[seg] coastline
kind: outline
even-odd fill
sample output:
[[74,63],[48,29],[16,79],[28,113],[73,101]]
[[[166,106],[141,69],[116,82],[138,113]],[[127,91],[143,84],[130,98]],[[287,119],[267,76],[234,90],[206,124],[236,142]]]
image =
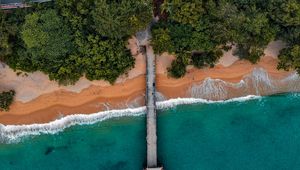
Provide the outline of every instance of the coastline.
[[[128,116],[133,117],[145,115],[146,111],[146,106],[141,106],[143,107],[129,108],[118,110],[112,110],[102,111],[90,114],[74,114],[68,115],[59,119],[45,123],[38,123],[22,125],[4,125],[0,124],[0,138],[2,143],[12,143],[19,142],[22,137],[29,136],[34,136],[44,134],[54,134],[60,132],[69,127],[77,125],[88,125],[107,120],[108,119]],[[157,109],[166,109],[174,107],[178,105],[197,104],[201,103],[206,104],[222,103],[241,102],[252,100],[257,100],[261,98],[261,96],[250,95],[226,100],[213,101],[204,99],[194,98],[183,98],[171,99],[157,102]]]
[[[44,123],[52,121],[70,114],[88,114],[111,109],[122,109],[143,106],[144,103],[145,79],[144,75],[139,75],[137,76],[114,85],[101,87],[92,85],[78,93],[62,90],[57,91],[50,93],[44,94],[30,101],[25,103],[18,101],[13,104],[9,112],[0,112],[0,123],[5,125],[12,124],[21,124]],[[216,79],[221,80],[229,84],[240,82],[252,73],[255,69],[259,68],[265,70],[268,75],[274,80],[281,80],[294,74],[293,72],[280,71],[276,69],[277,59],[269,56],[264,56],[258,64],[253,65],[247,61],[241,60],[234,62],[231,66],[225,67],[220,64],[213,68],[205,69],[200,69],[189,68],[187,75],[180,79],[174,79],[169,77],[164,73],[158,72],[157,79],[157,91],[163,95],[164,99],[199,97],[197,96],[192,96],[190,92],[192,86],[196,84],[203,84],[208,78],[212,80]],[[203,97],[201,98],[212,100],[221,100],[250,95],[243,92],[240,93],[235,89],[230,88],[226,91],[234,93],[231,95],[216,97]],[[252,95],[267,95],[282,92],[289,92],[284,90],[278,91],[272,91],[272,93],[262,91],[258,94],[252,93]],[[214,93],[213,89],[211,92]]]

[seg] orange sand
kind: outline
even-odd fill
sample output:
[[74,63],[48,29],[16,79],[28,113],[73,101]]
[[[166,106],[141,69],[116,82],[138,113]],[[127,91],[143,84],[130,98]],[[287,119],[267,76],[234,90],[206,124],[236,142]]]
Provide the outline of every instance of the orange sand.
[[[5,124],[19,124],[42,123],[51,121],[65,115],[79,113],[94,113],[106,109],[105,105],[109,104],[109,108],[125,108],[132,104],[134,100],[136,104],[142,105],[144,101],[143,97],[145,92],[145,75],[139,75],[133,78],[128,79],[123,82],[119,82],[112,86],[97,86],[93,85],[83,90],[79,93],[72,92],[64,90],[60,90],[50,93],[41,95],[29,102],[23,103],[19,101],[13,103],[9,112],[0,112],[0,123]],[[230,82],[239,82],[244,76],[248,74],[256,67],[264,68],[271,76],[280,79],[290,74],[290,72],[280,71],[276,70],[277,63],[277,59],[273,57],[263,57],[259,63],[255,65],[252,64],[247,61],[238,61],[227,67],[218,64],[215,68],[200,69],[202,70],[192,68],[188,70],[188,74],[184,77],[180,79],[169,78],[165,73],[158,72],[157,79],[157,91],[161,92],[166,98],[188,97],[186,92],[193,83],[201,82],[208,77],[221,79]]]

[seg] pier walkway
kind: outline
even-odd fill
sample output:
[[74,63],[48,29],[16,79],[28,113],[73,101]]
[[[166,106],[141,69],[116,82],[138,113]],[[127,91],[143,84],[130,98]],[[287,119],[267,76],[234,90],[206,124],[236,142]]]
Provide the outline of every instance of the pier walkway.
[[157,147],[156,120],[156,113],[155,86],[155,56],[153,52],[153,50],[151,46],[147,45],[146,48],[146,63],[147,68],[146,73],[147,71],[146,82],[146,96],[147,116],[147,166],[148,168],[152,168],[157,167]]
[[155,55],[149,41],[151,36],[151,27],[156,21],[156,19],[154,19],[147,29],[136,34],[140,48],[141,49],[143,49],[143,51],[146,57],[146,90],[145,101],[147,109],[147,138],[146,136],[147,144],[147,170],[162,170],[162,168],[158,167],[157,152],[157,130],[156,107],[156,98],[155,75],[155,68],[156,70],[155,63]]

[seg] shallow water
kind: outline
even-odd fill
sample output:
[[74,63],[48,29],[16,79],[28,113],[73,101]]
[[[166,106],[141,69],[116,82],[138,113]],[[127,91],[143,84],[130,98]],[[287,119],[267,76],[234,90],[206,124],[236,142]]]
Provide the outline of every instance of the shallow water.
[[[159,160],[167,170],[181,170],[185,169],[194,170],[221,170],[264,170],[283,169],[296,170],[300,169],[300,94],[283,94],[240,102],[236,101],[220,103],[202,103],[178,106],[158,111],[158,138]],[[91,125],[74,126],[54,135],[42,135],[23,138],[21,142],[13,144],[0,144],[0,169],[108,169],[112,170],[123,169],[138,170],[142,169],[146,154],[145,127],[145,116],[138,117],[125,117],[108,120]]]

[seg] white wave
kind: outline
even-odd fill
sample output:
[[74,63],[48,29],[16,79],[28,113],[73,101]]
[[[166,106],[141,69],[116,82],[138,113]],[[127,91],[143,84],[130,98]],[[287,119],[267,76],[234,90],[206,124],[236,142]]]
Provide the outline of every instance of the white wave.
[[43,134],[54,134],[62,131],[66,128],[76,125],[84,125],[91,124],[102,121],[112,118],[127,116],[139,116],[145,113],[146,106],[132,109],[130,108],[122,110],[113,110],[100,112],[92,114],[79,114],[69,115],[57,120],[47,123],[40,124],[20,125],[4,125],[0,124],[0,142],[10,143],[11,142],[17,142],[21,138],[25,136],[31,136]]
[[254,68],[251,75],[245,79],[248,80],[249,78],[252,83],[252,86],[255,90],[255,94],[258,95],[259,95],[263,92],[270,91],[275,91],[276,89],[274,85],[274,80],[272,80],[267,72],[267,71],[262,68]]
[[[20,125],[4,125],[0,124],[0,142],[7,143],[18,142],[22,137],[27,136],[32,136],[44,134],[54,134],[60,132],[69,127],[76,125],[84,125],[91,124],[103,121],[112,118],[128,116],[139,116],[144,115],[147,107],[143,106],[145,107],[131,108],[120,110],[111,110],[90,114],[79,114],[69,115],[57,120],[47,123],[40,124]],[[172,99],[165,101],[157,102],[157,109],[163,109],[177,106],[178,105],[200,103],[207,103],[205,104],[216,103],[241,102],[260,98],[260,96],[249,95],[249,96],[240,97],[227,100],[217,101],[212,101],[204,99],[194,98],[182,98]]]
[[157,91],[155,93],[156,101],[160,102],[161,101],[165,101],[166,99],[166,97],[161,93]]
[[267,95],[286,92],[300,92],[300,79],[299,75],[295,72],[292,73],[286,77],[281,79],[277,79],[269,75],[267,71],[262,68],[258,67],[253,69],[253,71],[247,75],[245,75],[241,81],[236,83],[227,82],[223,80],[219,79],[213,79],[208,77],[201,82],[191,85],[187,94],[194,98],[217,99],[225,99],[233,97],[231,96],[254,95]]
[[291,73],[289,76],[288,76],[281,80],[281,81],[286,82],[292,81],[296,81],[300,79],[299,74],[296,72]]
[[191,96],[197,98],[197,97],[211,99],[221,98],[222,99],[227,97],[228,95],[227,91],[226,86],[228,83],[222,80],[218,79],[213,79],[209,77],[208,77],[199,85],[193,85],[190,90],[191,90]]
[[235,98],[230,99],[226,100],[216,100],[218,101],[209,100],[198,98],[183,98],[171,99],[166,101],[158,102],[157,105],[157,109],[164,109],[174,107],[178,105],[192,104],[201,103],[208,104],[217,103],[221,103],[238,102],[242,102],[246,101],[251,100],[262,98],[261,96],[249,95],[247,96],[246,96]]

